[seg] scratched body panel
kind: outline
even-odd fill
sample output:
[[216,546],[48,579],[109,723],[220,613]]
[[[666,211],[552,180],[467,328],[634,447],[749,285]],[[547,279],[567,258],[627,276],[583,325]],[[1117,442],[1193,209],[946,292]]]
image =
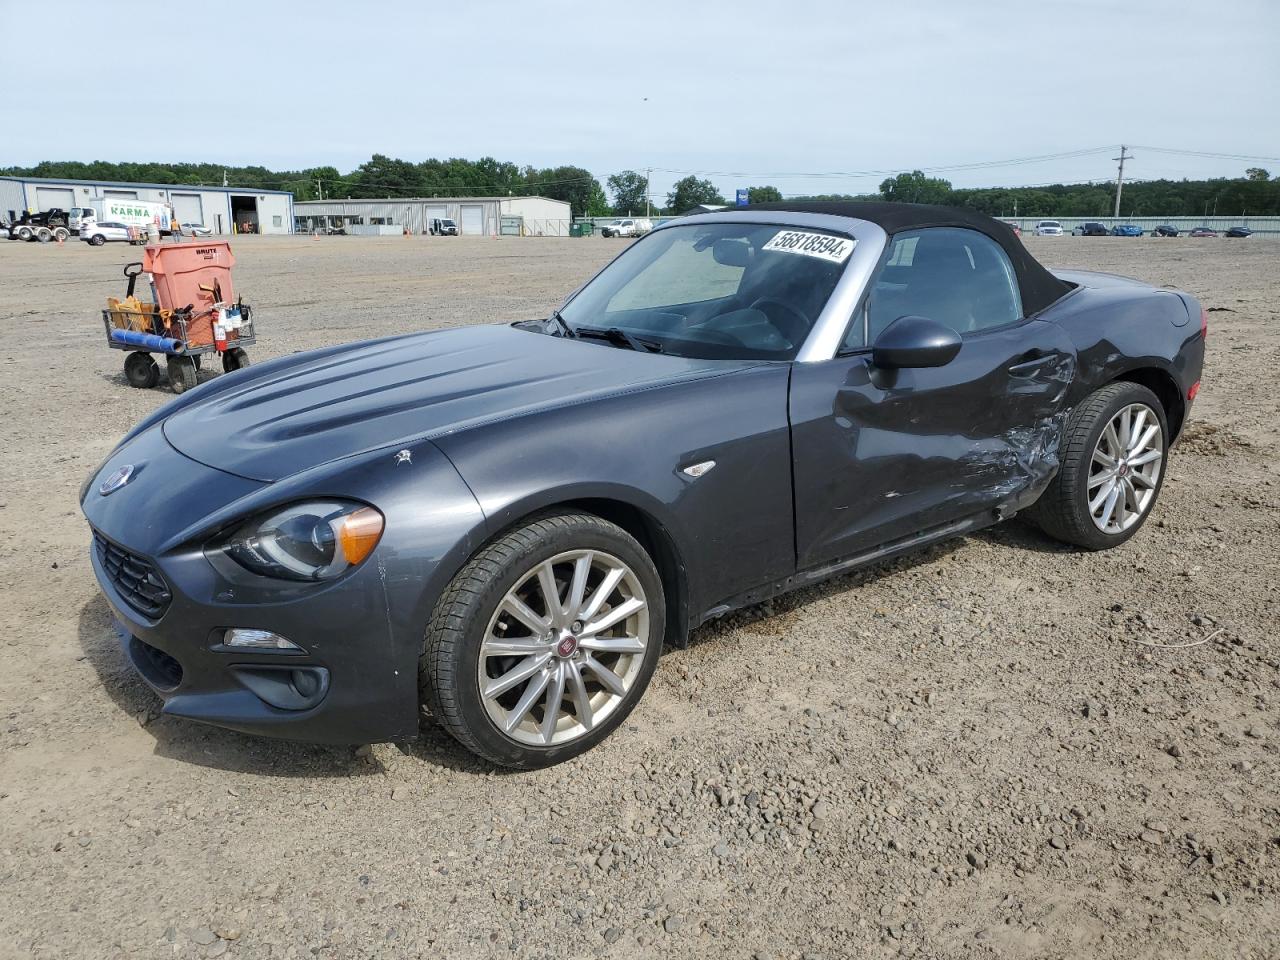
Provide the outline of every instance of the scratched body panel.
[[921,529],[940,525],[983,510],[1015,511],[1034,499],[1055,474],[1062,416],[1075,367],[1075,350],[1068,336],[1056,325],[1036,321],[967,338],[956,358],[944,367],[887,371],[873,367],[869,351],[824,363],[796,367],[791,395],[798,562],[803,567],[862,552]]

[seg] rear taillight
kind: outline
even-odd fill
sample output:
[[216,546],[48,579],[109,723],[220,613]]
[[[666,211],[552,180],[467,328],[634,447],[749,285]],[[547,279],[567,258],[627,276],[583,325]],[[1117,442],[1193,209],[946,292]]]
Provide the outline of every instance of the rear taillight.
[[1202,307],[1201,316],[1201,328],[1200,332],[1203,340],[1207,340],[1208,322],[1207,310]]
[[1188,402],[1194,401],[1200,391],[1201,383],[1200,381],[1196,381],[1188,390],[1187,396]]

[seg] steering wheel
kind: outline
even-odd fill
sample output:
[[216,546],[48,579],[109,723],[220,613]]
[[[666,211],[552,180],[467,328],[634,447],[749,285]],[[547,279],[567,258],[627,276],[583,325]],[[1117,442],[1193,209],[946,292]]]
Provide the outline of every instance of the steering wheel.
[[779,299],[771,297],[761,297],[752,302],[748,308],[762,312],[771,325],[794,347],[801,343],[809,331],[812,324],[808,317],[797,308]]

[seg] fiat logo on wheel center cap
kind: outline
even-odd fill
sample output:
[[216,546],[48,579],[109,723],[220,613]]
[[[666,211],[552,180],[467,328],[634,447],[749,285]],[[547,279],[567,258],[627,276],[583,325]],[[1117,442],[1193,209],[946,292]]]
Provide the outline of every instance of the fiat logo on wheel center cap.
[[103,496],[109,495],[127,484],[133,475],[134,469],[133,464],[125,464],[114,471],[99,485],[99,493]]
[[577,637],[568,633],[564,633],[556,645],[556,653],[562,658],[567,658],[573,655],[578,649],[578,641]]

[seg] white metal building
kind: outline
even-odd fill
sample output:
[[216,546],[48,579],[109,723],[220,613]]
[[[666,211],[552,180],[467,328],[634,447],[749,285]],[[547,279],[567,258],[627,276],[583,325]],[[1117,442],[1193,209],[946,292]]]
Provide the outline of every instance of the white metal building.
[[252,232],[271,234],[292,234],[294,226],[293,196],[291,192],[253,188],[136,183],[21,177],[0,177],[0,216],[12,222],[25,211],[36,213],[55,208],[68,209],[85,205],[91,199],[126,199],[170,203],[179,222],[203,224],[217,234]]
[[431,219],[451,218],[456,222],[462,235],[489,236],[497,234],[509,236],[568,236],[571,222],[570,203],[538,196],[512,197],[489,197],[333,200],[298,201],[294,205],[298,232],[342,226],[348,233],[363,234],[401,233],[407,228],[413,234],[427,233]]

